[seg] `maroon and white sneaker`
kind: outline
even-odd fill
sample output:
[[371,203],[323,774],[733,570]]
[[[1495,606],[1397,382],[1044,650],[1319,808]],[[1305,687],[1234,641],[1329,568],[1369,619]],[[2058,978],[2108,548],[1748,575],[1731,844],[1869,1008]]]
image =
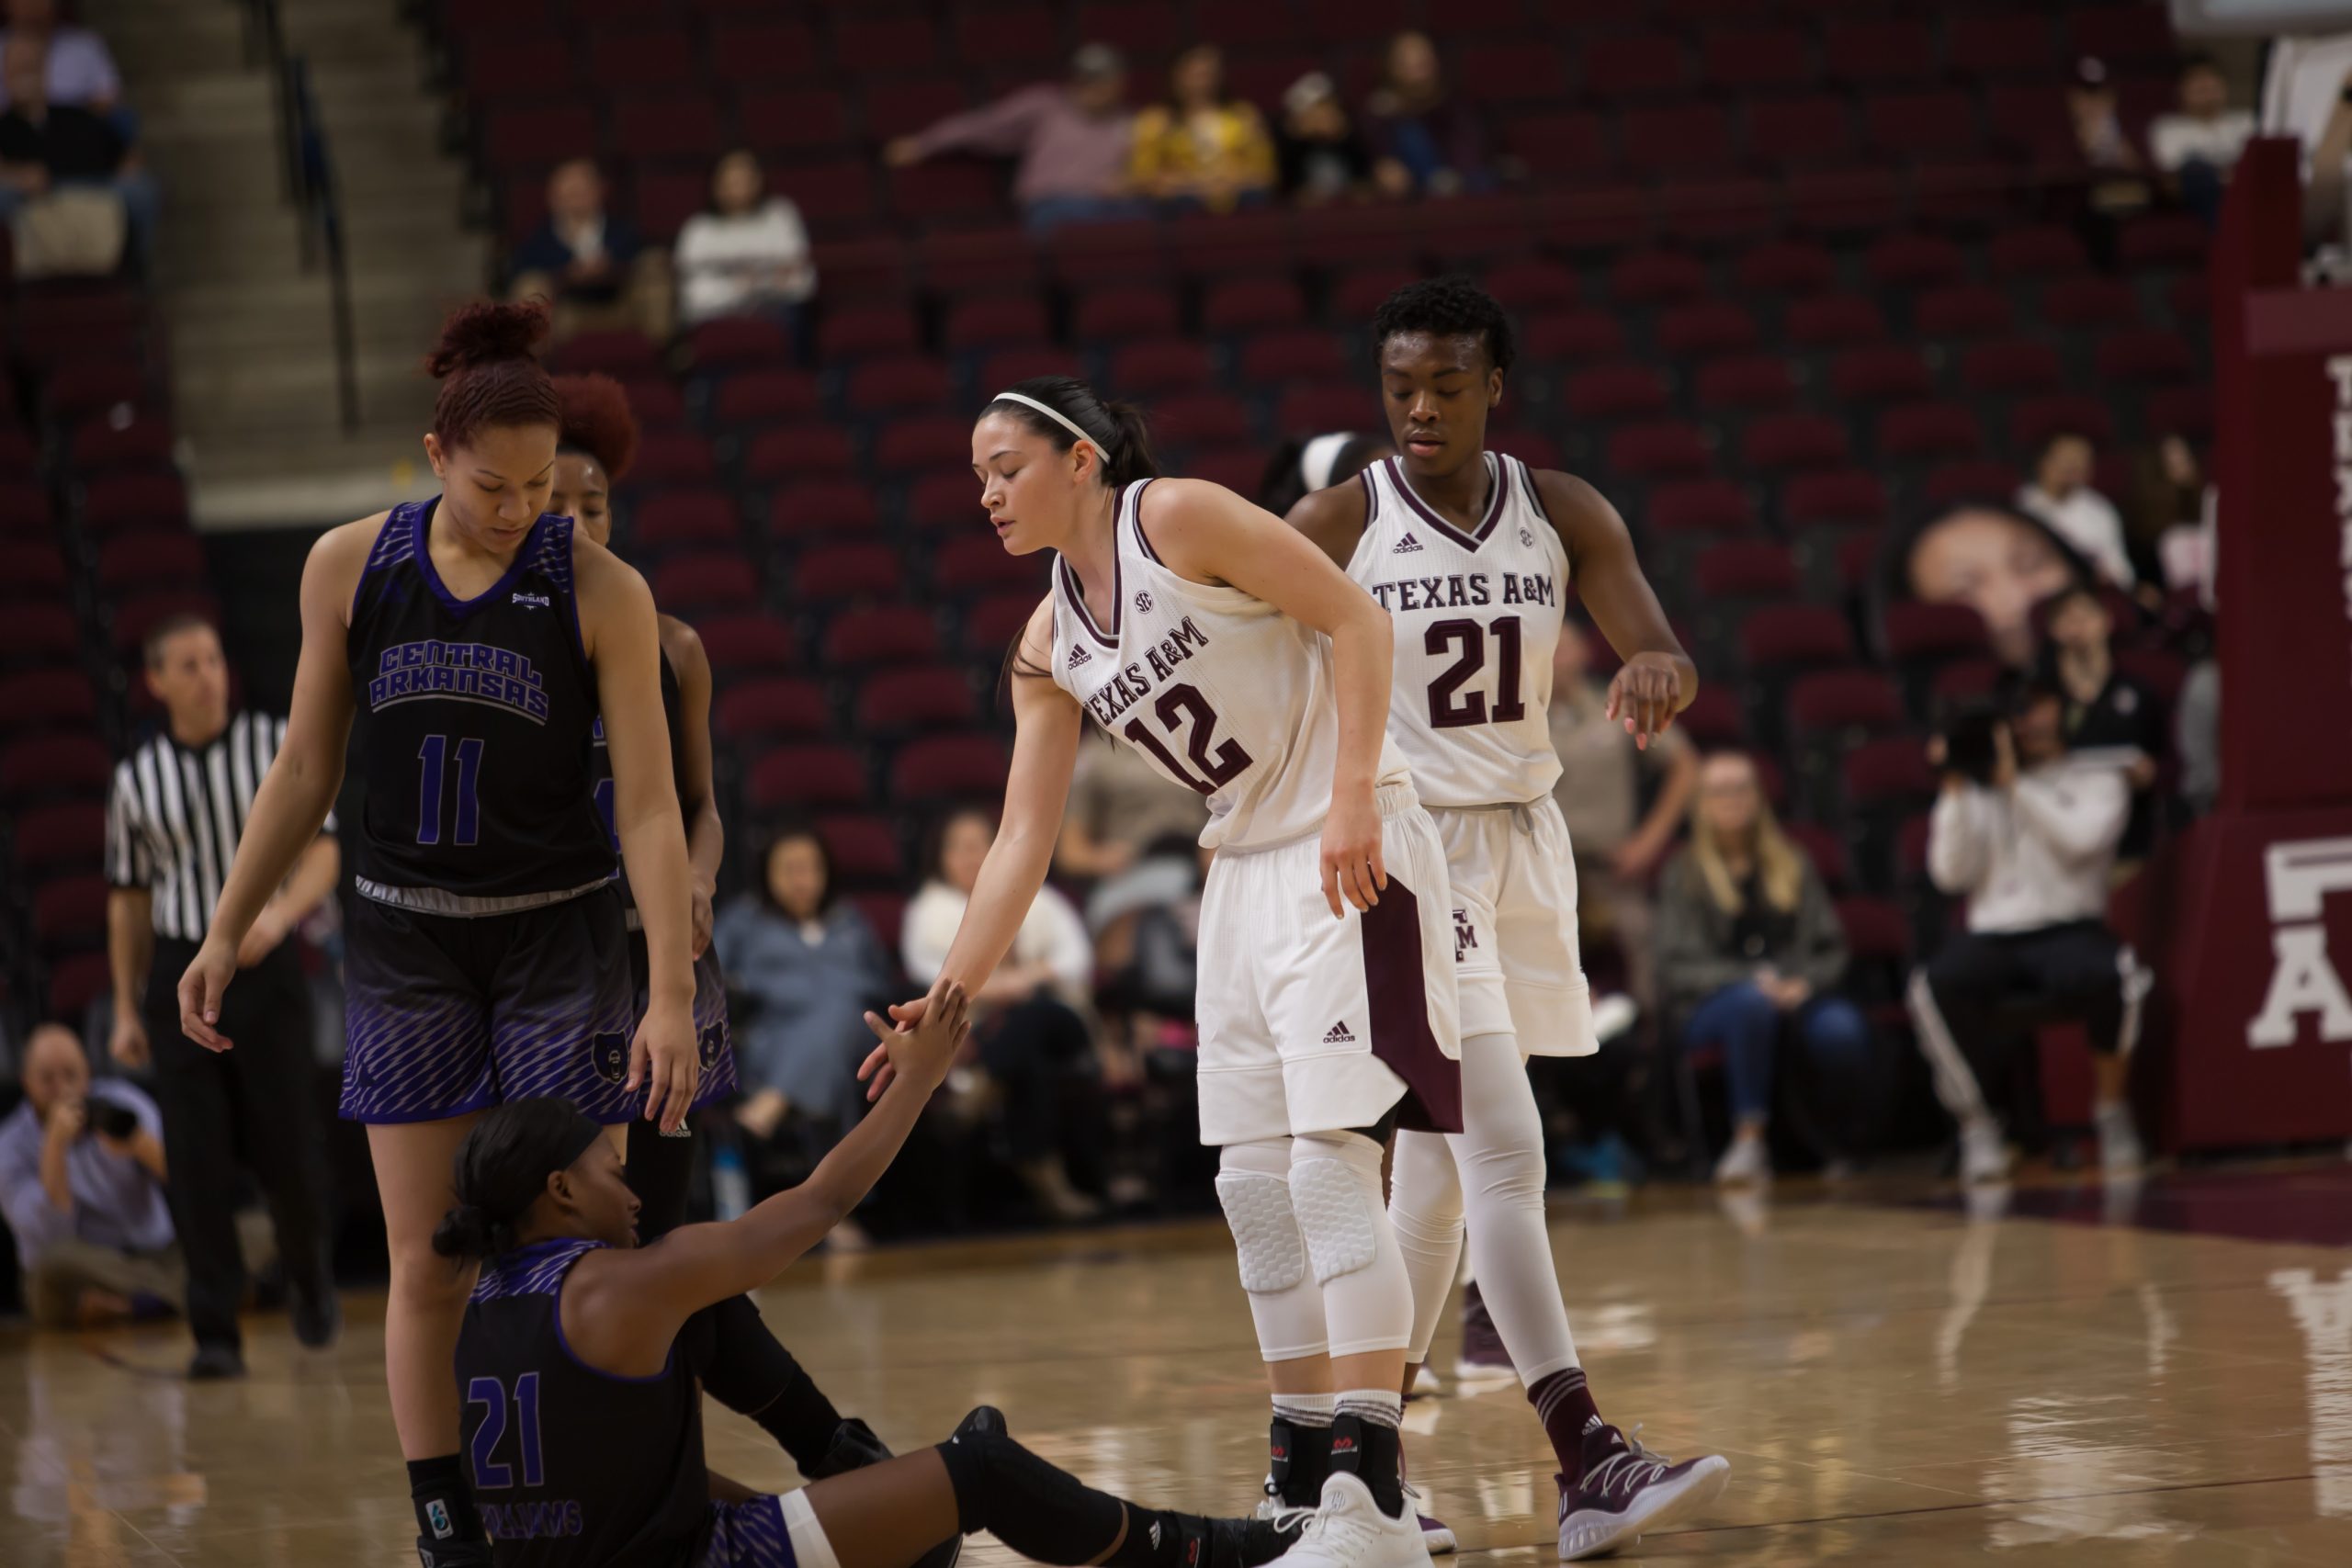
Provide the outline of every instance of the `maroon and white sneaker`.
[[1486,1382],[1516,1379],[1516,1371],[1474,1280],[1464,1287],[1461,1314],[1462,1348],[1455,1370],[1456,1379],[1463,1383]]
[[1558,1548],[1562,1560],[1574,1561],[1606,1554],[1636,1542],[1645,1531],[1681,1520],[1713,1504],[1727,1487],[1729,1461],[1713,1454],[1678,1462],[1650,1452],[1631,1438],[1594,1417],[1583,1435],[1583,1475],[1572,1487],[1566,1476],[1555,1476],[1559,1486]]

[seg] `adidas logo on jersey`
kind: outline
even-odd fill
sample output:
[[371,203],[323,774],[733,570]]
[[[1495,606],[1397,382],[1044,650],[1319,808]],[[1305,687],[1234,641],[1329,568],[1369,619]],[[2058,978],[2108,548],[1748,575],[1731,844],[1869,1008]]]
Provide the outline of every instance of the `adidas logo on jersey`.
[[1074,669],[1091,660],[1091,656],[1086,649],[1081,645],[1073,645],[1066,662],[1066,668]]
[[1421,551],[1424,547],[1409,530],[1400,537],[1391,552],[1396,554],[1409,553]]
[[1323,1038],[1323,1043],[1332,1044],[1355,1043],[1356,1038],[1343,1021],[1335,1023]]

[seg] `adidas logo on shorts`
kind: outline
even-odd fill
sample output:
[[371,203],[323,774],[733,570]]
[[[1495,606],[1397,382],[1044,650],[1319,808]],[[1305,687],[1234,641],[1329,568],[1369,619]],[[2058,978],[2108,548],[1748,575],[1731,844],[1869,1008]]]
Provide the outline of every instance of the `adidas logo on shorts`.
[[1421,551],[1424,547],[1409,530],[1400,538],[1392,550],[1392,554],[1412,553]]
[[1344,1022],[1340,1021],[1334,1024],[1323,1038],[1323,1043],[1332,1044],[1355,1043],[1356,1038]]
[[1066,662],[1066,668],[1074,669],[1091,660],[1091,656],[1086,649],[1081,645],[1073,645]]

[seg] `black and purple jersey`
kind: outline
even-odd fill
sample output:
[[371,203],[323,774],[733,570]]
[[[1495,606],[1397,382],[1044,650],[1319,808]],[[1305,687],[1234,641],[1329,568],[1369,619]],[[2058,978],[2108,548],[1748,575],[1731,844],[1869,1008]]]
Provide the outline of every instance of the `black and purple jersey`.
[[436,500],[394,507],[379,533],[355,594],[347,643],[355,704],[355,759],[367,790],[356,837],[356,886],[368,897],[431,912],[479,912],[592,886],[615,874],[615,853],[595,798],[596,683],[580,630],[573,580],[572,520],[548,513],[537,521],[503,577],[479,596],[460,601],[442,582],[430,558],[427,536]]

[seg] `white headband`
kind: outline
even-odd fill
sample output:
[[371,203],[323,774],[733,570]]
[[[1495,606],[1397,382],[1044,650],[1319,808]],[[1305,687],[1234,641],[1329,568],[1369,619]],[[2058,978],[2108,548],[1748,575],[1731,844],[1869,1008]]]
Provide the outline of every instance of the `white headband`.
[[1100,442],[1068,416],[1042,401],[1020,393],[1007,390],[998,393],[989,401],[1009,400],[1024,405],[1043,413],[1070,432],[1074,436],[1094,447],[1106,463],[1109,457]]
[[1302,450],[1300,461],[1301,476],[1309,491],[1329,487],[1333,471],[1340,458],[1354,439],[1352,433],[1341,432],[1319,435],[1309,440]]

